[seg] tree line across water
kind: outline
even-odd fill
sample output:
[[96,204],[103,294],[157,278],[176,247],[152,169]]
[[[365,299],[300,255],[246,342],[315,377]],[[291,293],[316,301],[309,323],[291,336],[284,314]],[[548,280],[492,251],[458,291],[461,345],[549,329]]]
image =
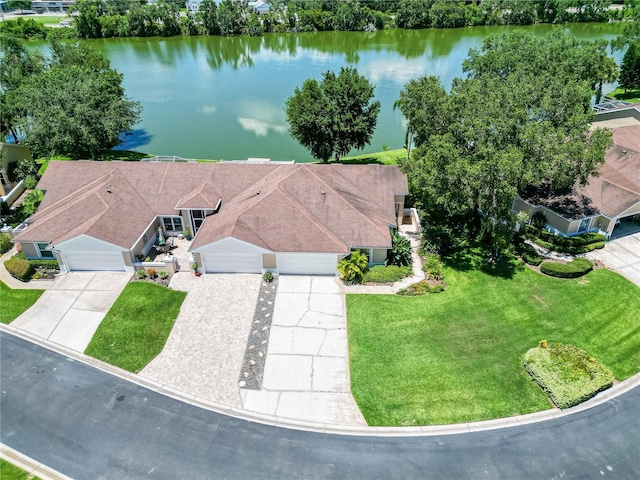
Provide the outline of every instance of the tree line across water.
[[256,36],[268,33],[327,31],[373,31],[392,28],[418,29],[492,25],[529,25],[538,23],[601,22],[639,19],[640,15],[640,0],[626,0],[620,8],[612,8],[613,2],[608,0],[593,0],[586,3],[582,0],[473,0],[469,1],[441,0],[310,0],[271,1],[269,12],[261,15],[244,0],[222,0],[219,4],[212,0],[203,0],[197,12],[185,11],[185,0],[166,0],[151,4],[144,0],[77,0],[71,28],[61,32],[43,25],[31,19],[18,19],[0,23],[0,30],[21,38],[45,38],[49,35],[84,38],[220,35],[226,36],[242,34]]

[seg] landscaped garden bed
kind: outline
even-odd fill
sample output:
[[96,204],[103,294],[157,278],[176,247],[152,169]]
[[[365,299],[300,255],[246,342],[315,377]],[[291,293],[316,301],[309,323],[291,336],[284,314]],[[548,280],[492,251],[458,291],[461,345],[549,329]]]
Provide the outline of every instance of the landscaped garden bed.
[[611,372],[583,350],[575,346],[549,342],[542,340],[537,347],[529,349],[526,353],[524,359],[524,366],[526,370],[540,387],[547,393],[554,404],[560,408],[569,408],[591,398],[599,392],[612,386],[614,378]]
[[502,269],[486,263],[486,256],[469,252],[446,267],[447,289],[443,294],[412,297],[381,295],[347,295],[347,308],[352,392],[369,425],[422,425],[456,423],[512,416],[551,408],[548,398],[522,367],[522,354],[542,338],[552,338],[563,343],[579,345],[608,367],[619,381],[638,372],[640,363],[640,332],[637,328],[637,313],[640,309],[640,289],[619,275],[606,269],[597,269],[584,279],[559,279],[545,276],[512,262]]

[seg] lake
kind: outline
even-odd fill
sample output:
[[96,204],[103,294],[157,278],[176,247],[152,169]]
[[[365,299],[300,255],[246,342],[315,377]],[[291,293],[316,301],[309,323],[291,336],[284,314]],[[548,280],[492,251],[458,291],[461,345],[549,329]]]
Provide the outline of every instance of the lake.
[[[243,159],[257,157],[304,162],[312,160],[310,154],[289,136],[284,109],[285,100],[308,78],[320,79],[322,73],[328,70],[338,71],[343,66],[355,67],[375,85],[375,98],[381,102],[381,110],[371,144],[361,152],[366,153],[403,147],[405,129],[403,117],[393,106],[405,84],[412,79],[424,75],[438,75],[445,86],[449,86],[453,78],[463,75],[461,65],[470,48],[479,47],[487,35],[506,31],[509,27],[471,27],[459,29],[389,30],[373,33],[351,32],[327,32],[296,34],[269,34],[262,37],[191,37],[88,40],[111,60],[112,67],[123,73],[127,95],[143,105],[143,114],[134,134],[121,148],[157,154],[202,159]],[[581,39],[613,39],[622,32],[623,24],[572,24],[565,29]],[[548,24],[521,28],[543,35],[553,28]],[[621,52],[615,58],[620,62]]]

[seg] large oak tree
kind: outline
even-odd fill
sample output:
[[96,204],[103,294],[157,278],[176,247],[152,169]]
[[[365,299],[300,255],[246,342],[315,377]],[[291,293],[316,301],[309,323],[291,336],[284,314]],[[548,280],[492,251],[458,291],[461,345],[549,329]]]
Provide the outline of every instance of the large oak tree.
[[380,105],[380,101],[373,101],[373,85],[355,69],[342,67],[338,75],[330,71],[325,72],[321,82],[308,78],[286,102],[286,114],[290,127],[290,133],[297,141],[310,151],[314,157],[326,162],[333,156],[336,161],[354,148],[360,149],[369,143],[377,122]]
[[594,115],[589,102],[609,61],[596,62],[587,52],[599,51],[599,46],[583,45],[556,32],[540,40],[528,34],[517,33],[488,38],[481,51],[472,50],[464,66],[469,78],[454,80],[448,94],[435,76],[409,81],[396,104],[406,117],[417,147],[402,167],[409,177],[414,195],[422,201],[432,219],[459,217],[475,218],[496,245],[512,223],[511,205],[517,193],[531,186],[544,186],[550,190],[571,186],[577,181],[584,184],[590,175],[596,173],[604,161],[604,153],[611,143],[611,132],[600,129],[589,131]]

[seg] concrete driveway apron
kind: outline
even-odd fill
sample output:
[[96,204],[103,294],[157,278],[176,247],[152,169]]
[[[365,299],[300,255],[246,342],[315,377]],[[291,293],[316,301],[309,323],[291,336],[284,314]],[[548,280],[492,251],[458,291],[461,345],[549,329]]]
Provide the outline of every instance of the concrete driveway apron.
[[242,390],[243,409],[277,417],[339,425],[367,425],[350,392],[348,349],[344,296],[334,277],[279,276],[277,291],[261,390]]
[[619,273],[640,287],[640,232],[632,235],[628,235],[614,239],[608,242],[604,248],[600,250],[595,250],[585,255],[589,260],[600,260],[609,268]]
[[116,272],[73,272],[56,278],[34,305],[12,322],[12,326],[79,352],[84,352],[99,325],[130,279],[132,274]]

